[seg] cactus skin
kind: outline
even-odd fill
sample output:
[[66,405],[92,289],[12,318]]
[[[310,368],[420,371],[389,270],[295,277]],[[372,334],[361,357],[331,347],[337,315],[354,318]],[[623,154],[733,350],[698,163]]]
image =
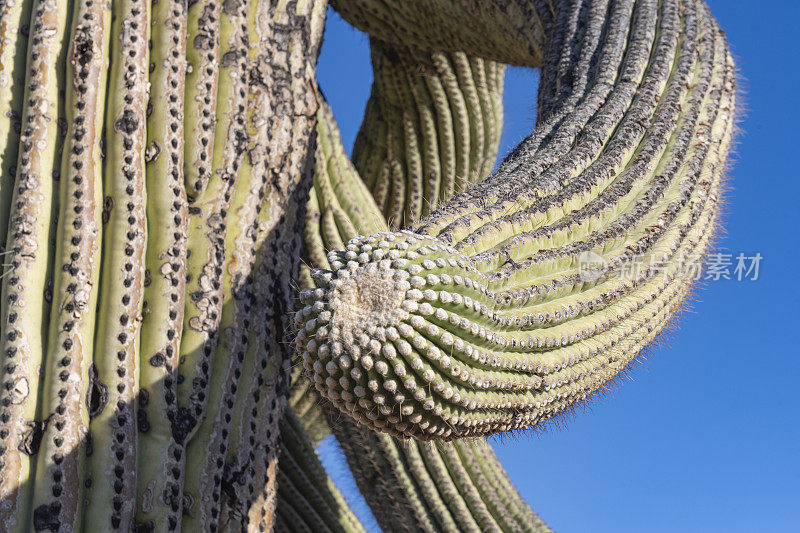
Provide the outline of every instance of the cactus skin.
[[178,529],[182,515],[182,500],[184,443],[177,438],[171,422],[177,419],[177,382],[175,373],[179,363],[179,349],[185,303],[185,286],[188,204],[184,181],[184,92],[186,77],[186,3],[182,0],[160,1],[152,6],[152,48],[150,56],[153,69],[150,75],[150,103],[152,111],[147,119],[148,144],[145,151],[147,188],[147,243],[146,266],[150,278],[144,294],[147,307],[142,316],[139,367],[139,397],[137,401],[138,452],[136,523],[161,531]]
[[[557,109],[552,100],[575,107],[556,120],[547,114],[539,120],[546,135],[533,133],[491,177],[456,197],[405,232],[376,234],[351,240],[345,250],[328,254],[331,270],[312,273],[317,287],[300,294],[307,307],[298,313],[298,349],[318,391],[344,412],[372,428],[400,436],[449,439],[535,426],[586,398],[616,376],[666,324],[691,286],[692,273],[680,270],[691,258],[702,255],[715,226],[720,184],[733,121],[734,71],[724,38],[703,3],[675,2],[623,2],[597,11],[591,2],[587,13],[607,14],[605,35],[569,31],[580,22],[563,7],[557,14],[567,22],[550,47],[558,55],[575,39],[573,58],[545,59],[542,73],[545,109]],[[578,262],[582,253],[595,253],[608,263],[593,280],[582,280]],[[593,77],[580,79],[572,88],[585,96],[575,98],[562,80],[576,78],[573,72],[599,49]],[[638,256],[653,265],[627,279],[621,272]]]
[[0,241],[4,250],[8,227],[10,205],[12,200],[22,119],[22,100],[24,92],[30,16],[33,0],[3,0],[0,4],[0,109],[5,110],[0,116],[0,153]]
[[[62,88],[66,79],[64,68],[66,26],[63,22],[68,7],[51,1],[39,1],[30,6],[3,4],[1,26],[6,32],[20,25],[29,25],[31,44],[23,55],[25,97],[16,101],[11,93],[1,93],[13,97],[2,102],[3,110],[0,114],[8,146],[3,151],[2,181],[4,194],[14,192],[7,214],[9,218],[6,248],[13,255],[4,255],[2,285],[0,365],[3,386],[0,390],[0,446],[3,451],[0,464],[0,530],[15,531],[25,529],[32,510],[32,486],[42,426],[39,408],[43,385],[39,369],[45,360],[51,293],[45,290],[52,276],[53,249],[50,244],[53,218],[57,207],[56,195],[60,163],[60,153],[65,133],[60,124],[64,112]],[[16,36],[4,34],[2,38],[3,65],[17,65],[21,60],[7,61]],[[20,133],[6,119],[20,120]],[[6,156],[19,158],[12,163],[5,160]],[[13,190],[5,185],[13,178]],[[12,83],[7,77],[3,83]]]

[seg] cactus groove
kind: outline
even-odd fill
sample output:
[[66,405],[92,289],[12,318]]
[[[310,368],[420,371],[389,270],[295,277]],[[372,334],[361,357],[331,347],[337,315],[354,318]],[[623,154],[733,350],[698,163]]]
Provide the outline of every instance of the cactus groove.
[[[543,425],[612,385],[679,313],[716,231],[736,105],[735,70],[724,34],[702,0],[331,0],[332,7],[369,37],[375,81],[350,161],[332,113],[317,86],[315,71],[328,4],[326,0],[0,0],[0,531],[365,531],[320,464],[313,446],[333,434],[380,526],[387,531],[549,531],[517,492],[484,436]],[[539,68],[537,128],[492,172],[501,130],[504,64]]]

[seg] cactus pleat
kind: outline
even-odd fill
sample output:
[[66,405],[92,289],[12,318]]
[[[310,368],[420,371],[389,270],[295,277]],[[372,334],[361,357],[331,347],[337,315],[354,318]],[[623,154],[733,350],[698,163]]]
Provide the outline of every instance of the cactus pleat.
[[[291,407],[287,407],[281,427],[281,452],[279,466],[278,501],[278,512],[285,506],[293,507],[306,525],[313,531],[325,531],[349,533],[364,532],[363,527],[347,506],[341,494],[326,473],[316,454],[303,426]],[[295,531],[303,527],[287,524],[284,528],[275,531]]]
[[[178,378],[179,424],[186,433],[184,438],[190,439],[204,415],[214,354],[217,346],[224,294],[222,290],[228,213],[246,145],[245,115],[247,99],[247,31],[246,26],[247,2],[227,2],[217,14],[216,33],[212,29],[207,39],[193,38],[194,53],[200,53],[200,44],[212,39],[219,39],[219,58],[213,75],[217,77],[216,118],[212,120],[213,134],[190,138],[185,147],[187,169],[193,165],[188,154],[205,153],[203,142],[210,142],[213,148],[210,161],[198,163],[198,181],[186,186],[189,197],[189,216],[188,233],[186,301]],[[184,107],[196,107],[194,102],[186,99]],[[209,13],[207,24],[214,24]],[[192,67],[202,70],[202,63]]]
[[331,432],[324,415],[324,411],[318,407],[321,401],[313,386],[302,374],[302,365],[296,365],[292,375],[292,382],[289,397],[289,406],[302,425],[311,443],[315,447]]
[[142,317],[139,366],[139,397],[137,401],[138,452],[136,521],[140,524],[147,524],[160,531],[178,529],[182,515],[183,462],[184,444],[173,431],[177,413],[177,373],[185,300],[185,278],[188,205],[184,181],[184,91],[186,76],[186,4],[184,0],[161,1],[153,5],[150,60],[153,66],[150,76],[150,105],[153,109],[147,119],[148,144],[145,153],[147,164],[147,245],[146,264],[149,282],[145,287],[146,308]]
[[[114,2],[111,44],[113,57],[108,81],[109,96],[106,100],[105,170],[104,175],[102,273],[93,365],[90,370],[93,381],[89,394],[102,396],[99,405],[90,404],[92,447],[87,466],[88,502],[84,517],[85,527],[91,529],[109,527],[126,530],[134,526],[137,472],[137,418],[135,404],[138,396],[139,338],[144,294],[146,233],[145,202],[145,179],[146,111],[148,100],[148,45],[150,21],[149,4],[143,0]],[[113,478],[107,480],[108,472],[113,472]]]
[[[661,330],[688,290],[693,273],[683,268],[693,257],[702,256],[713,229],[722,172],[733,118],[733,70],[725,42],[705,6],[696,2],[617,2],[609,6],[601,38],[573,30],[581,16],[563,15],[562,35],[569,41],[552,44],[549,49],[562,57],[544,63],[545,99],[568,100],[573,66],[582,62],[582,46],[590,46],[597,58],[593,77],[574,86],[580,94],[574,109],[555,122],[548,135],[513,152],[495,174],[455,198],[404,233],[378,234],[351,240],[344,251],[328,254],[332,272],[315,271],[318,288],[301,295],[308,307],[299,314],[299,346],[318,391],[361,422],[396,435],[435,438],[481,435],[536,425],[603,387]],[[580,261],[589,254],[602,262],[587,281]],[[605,98],[594,100],[595,84],[609,86]],[[636,260],[645,262],[641,272],[625,273]],[[573,49],[565,59],[561,50]]]
[[230,416],[232,420],[222,483],[225,491],[220,523],[226,530],[238,528],[241,523],[253,530],[267,530],[271,527],[275,506],[279,427],[288,392],[291,351],[288,337],[291,323],[288,313],[294,306],[295,291],[293,280],[297,279],[300,264],[298,251],[313,163],[313,144],[318,96],[314,76],[314,66],[322,37],[326,5],[323,1],[276,3],[261,0],[254,8],[254,24],[250,24],[251,46],[255,46],[249,73],[253,105],[249,128],[258,134],[248,155],[252,176],[267,184],[258,219],[258,251],[252,276],[255,307],[252,311],[251,339],[244,353],[243,370]]
[[[240,345],[240,338],[246,335],[249,318],[246,284],[253,265],[253,227],[257,220],[256,206],[263,196],[264,180],[251,180],[250,167],[243,162],[247,145],[247,102],[248,34],[247,26],[250,1],[223,3],[220,26],[220,57],[215,148],[208,188],[190,202],[190,216],[189,273],[196,276],[201,293],[193,303],[200,312],[193,320],[187,312],[185,323],[198,332],[209,332],[201,345],[194,349],[191,339],[196,333],[183,337],[182,345],[187,356],[179,378],[179,399],[189,402],[190,415],[198,425],[196,435],[187,446],[184,498],[188,503],[183,524],[190,529],[206,524],[215,529],[220,510],[220,489],[230,415],[245,347]],[[192,230],[198,231],[198,245],[193,247]],[[201,359],[190,351],[204,351]],[[205,405],[209,397],[209,410],[205,413]]]
[[[64,109],[62,88],[66,82],[63,61],[66,55],[65,18],[68,6],[41,0],[34,5],[4,4],[2,10],[3,79],[0,87],[9,106],[0,118],[4,140],[11,146],[3,148],[2,193],[12,199],[6,212],[8,233],[2,236],[8,253],[3,255],[2,298],[2,316],[3,332],[0,349],[3,388],[0,392],[0,494],[0,528],[9,531],[26,528],[32,508],[32,485],[42,427],[38,410],[42,394],[42,373],[47,345],[51,292],[44,291],[52,278],[51,263],[53,254],[51,235],[61,164],[62,124]],[[26,44],[21,26],[29,27],[30,44],[21,61],[9,47],[20,47],[16,41]],[[17,83],[11,77],[13,65],[15,75],[23,78],[25,83]],[[23,99],[15,95],[21,87],[25,87]],[[22,72],[18,71],[19,62],[28,67]]]
[[44,380],[39,417],[43,426],[33,486],[33,510],[28,519],[35,529],[64,527],[79,529],[84,496],[85,458],[90,412],[104,405],[105,391],[92,392],[87,403],[88,384],[97,371],[92,372],[95,320],[101,259],[103,170],[100,141],[104,125],[105,93],[111,29],[110,12],[106,4],[80,1],[68,6],[59,2],[46,7],[59,21],[66,20],[66,13],[53,12],[68,7],[73,9],[71,35],[67,61],[65,117],[68,127],[64,144],[59,184],[59,211],[53,273],[53,292],[46,357],[42,369]]

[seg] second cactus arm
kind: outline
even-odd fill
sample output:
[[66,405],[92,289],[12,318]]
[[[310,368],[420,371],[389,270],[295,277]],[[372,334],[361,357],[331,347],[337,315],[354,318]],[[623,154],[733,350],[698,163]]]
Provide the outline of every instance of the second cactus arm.
[[[539,126],[492,176],[451,200],[405,232],[374,234],[351,240],[342,250],[328,254],[331,269],[312,273],[318,288],[301,293],[306,307],[298,313],[298,347],[318,391],[340,409],[374,429],[425,439],[483,435],[535,425],[570,407],[606,385],[663,329],[690,289],[693,273],[685,266],[703,255],[715,230],[722,179],[734,118],[734,70],[724,37],[705,5],[699,1],[590,2],[578,14],[559,2],[556,28],[543,63]],[[588,74],[579,70],[591,57],[594,63]],[[597,31],[573,31],[580,24]],[[562,50],[573,50],[572,56],[561,58]]]

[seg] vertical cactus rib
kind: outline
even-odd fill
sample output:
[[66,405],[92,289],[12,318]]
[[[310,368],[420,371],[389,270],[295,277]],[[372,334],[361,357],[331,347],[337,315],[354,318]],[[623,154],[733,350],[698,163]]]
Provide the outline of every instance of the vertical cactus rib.
[[145,185],[146,111],[149,94],[148,72],[149,68],[150,6],[146,0],[126,0],[113,3],[111,43],[112,54],[106,110],[102,262],[101,283],[93,362],[90,372],[92,398],[102,396],[97,405],[90,403],[90,430],[92,446],[87,465],[88,501],[84,521],[86,528],[129,531],[134,525],[137,482],[137,416],[135,406],[139,391],[139,346],[144,297],[146,244]]
[[194,199],[204,191],[212,174],[212,163],[214,146],[215,124],[219,75],[218,69],[220,57],[220,18],[221,2],[209,0],[188,3],[187,20],[187,49],[186,53],[187,67],[184,104],[185,141],[186,139],[184,170],[186,191],[190,199]]
[[187,8],[185,0],[170,0],[152,4],[150,96],[151,113],[147,118],[146,179],[147,245],[146,264],[149,282],[145,287],[144,297],[147,304],[142,316],[139,367],[139,397],[137,403],[138,453],[136,519],[142,530],[175,531],[180,529],[183,507],[182,503],[184,443],[180,441],[175,430],[177,419],[177,374],[185,301],[185,286],[188,206],[184,180],[184,93],[186,78],[186,24]]
[[[87,443],[90,413],[105,407],[106,392],[97,382],[89,384],[95,374],[91,371],[95,329],[95,313],[98,295],[101,252],[102,173],[101,133],[104,123],[104,107],[111,31],[110,12],[106,3],[75,2],[72,16],[70,46],[67,59],[66,108],[67,133],[64,145],[59,187],[60,191],[52,301],[46,359],[43,366],[44,382],[40,415],[44,428],[37,460],[32,513],[27,520],[35,530],[56,529],[80,530],[84,501],[84,454],[92,450]],[[59,22],[66,20],[63,2],[46,2]]]
[[271,527],[275,509],[279,424],[287,400],[290,365],[290,351],[287,345],[287,313],[294,305],[294,280],[299,270],[298,248],[308,188],[311,178],[317,93],[313,72],[322,36],[326,5],[325,1],[275,3],[262,0],[252,5],[249,79],[252,107],[248,127],[253,134],[253,141],[247,155],[251,175],[266,185],[259,212],[254,265],[250,332],[251,338],[243,352],[242,374],[236,386],[236,397],[229,415],[236,423],[231,424],[222,482],[222,506],[219,522],[223,530],[241,527],[262,531]]
[[[212,157],[208,165],[200,161],[198,168],[208,171],[208,179],[186,186],[189,197],[189,219],[186,290],[188,295],[184,317],[184,329],[181,341],[178,382],[179,414],[178,425],[188,441],[196,430],[205,413],[213,356],[217,346],[223,299],[222,276],[224,265],[228,212],[246,144],[245,112],[247,96],[246,61],[247,56],[246,9],[240,2],[227,2],[218,13],[219,57],[215,120],[213,134],[210,139],[213,145]],[[192,164],[189,154],[194,152],[198,138],[186,139],[186,165]],[[197,52],[198,36],[194,38],[194,48]],[[200,143],[207,142],[206,136],[200,136]],[[212,32],[206,40],[211,39],[217,36]],[[194,131],[186,130],[185,135],[192,135]],[[194,106],[192,102],[186,101],[185,106]],[[189,166],[185,178],[190,179]],[[214,22],[208,14],[209,24]]]
[[[68,6],[40,0],[32,7],[29,2],[4,3],[0,12],[2,64],[0,68],[0,110],[0,139],[2,152],[2,194],[12,200],[0,214],[9,223],[2,226],[8,229],[5,251],[11,254],[3,257],[2,298],[0,313],[3,334],[0,338],[0,373],[3,385],[0,392],[0,529],[7,531],[25,530],[31,511],[32,487],[37,453],[44,424],[38,411],[42,390],[41,376],[45,361],[50,295],[46,289],[51,270],[53,250],[50,246],[52,223],[57,206],[54,200],[54,188],[60,173],[60,156],[63,139],[63,92],[65,77],[62,60],[65,55]],[[22,46],[28,43],[21,31],[24,25],[31,34],[27,54]],[[22,76],[25,83],[19,83],[11,76]],[[24,86],[24,97],[18,93]]]
[[502,108],[502,84],[487,83],[485,79],[502,76],[504,66],[460,53],[423,52],[411,47],[396,46],[371,38],[372,57],[375,76],[371,96],[354,148],[354,163],[393,228],[401,227],[428,214],[443,201],[484,176],[484,172],[492,167],[500,133],[501,119],[496,112]]
[[291,407],[293,413],[299,421],[311,442],[312,447],[316,447],[331,431],[324,416],[324,412],[320,407],[321,399],[312,385],[303,375],[302,365],[296,363],[293,369],[291,386],[289,394],[289,403],[287,407]]
[[[298,513],[302,516],[315,516],[317,521],[312,530],[348,533],[364,532],[364,528],[348,507],[344,499],[323,468],[303,427],[291,407],[287,407],[281,427],[281,454],[279,464],[278,507],[279,513],[282,506],[300,507],[308,512]],[[287,525],[285,529],[275,531],[290,531],[294,529]]]
[[[563,26],[555,35],[562,40],[548,48],[559,60],[546,59],[543,78],[553,77],[555,84],[542,87],[558,102],[575,102],[574,108],[552,123],[549,135],[523,142],[491,177],[456,197],[406,232],[376,234],[351,240],[344,251],[328,254],[331,270],[313,272],[317,287],[300,294],[307,307],[298,313],[298,348],[319,392],[351,416],[377,430],[425,439],[483,435],[540,424],[605,386],[660,330],[686,294],[693,276],[684,263],[702,255],[713,230],[720,183],[706,178],[724,163],[731,129],[734,87],[727,46],[707,8],[695,0],[654,2],[619,2],[605,11],[605,28],[577,32],[584,8],[592,14],[593,2],[560,8]],[[597,100],[589,80],[572,85],[571,64],[581,64],[583,45],[597,51],[596,82],[607,86],[607,96]],[[381,288],[390,279],[396,289],[388,292]],[[572,88],[585,96],[571,97]]]
[[[183,524],[190,529],[204,527],[217,531],[221,501],[221,485],[232,411],[247,345],[247,337],[253,300],[251,287],[259,208],[264,194],[265,177],[252,175],[246,152],[249,144],[248,119],[253,119],[248,104],[249,26],[253,21],[250,15],[251,1],[223,3],[220,22],[221,56],[213,172],[206,193],[213,190],[215,199],[209,202],[200,196],[191,202],[200,212],[190,220],[202,221],[203,241],[192,247],[192,230],[190,226],[190,273],[198,276],[199,288],[206,292],[197,295],[196,305],[208,307],[186,323],[206,333],[201,347],[204,355],[183,350],[188,355],[179,386],[179,397],[186,398],[189,393],[190,410],[198,425],[187,446],[184,498],[188,503]],[[198,270],[191,270],[196,258],[208,261]],[[197,333],[190,333],[182,341],[190,341]],[[206,227],[207,216],[214,220]],[[212,284],[206,290],[202,283]]]
[[17,159],[23,116],[23,100],[25,84],[30,16],[33,0],[1,0],[0,5],[0,227],[0,250],[5,251],[10,209],[17,167]]

